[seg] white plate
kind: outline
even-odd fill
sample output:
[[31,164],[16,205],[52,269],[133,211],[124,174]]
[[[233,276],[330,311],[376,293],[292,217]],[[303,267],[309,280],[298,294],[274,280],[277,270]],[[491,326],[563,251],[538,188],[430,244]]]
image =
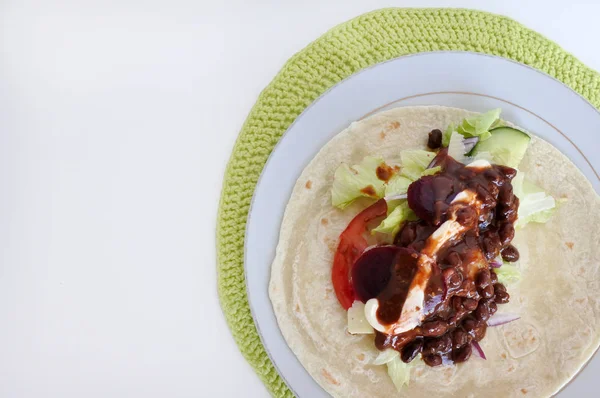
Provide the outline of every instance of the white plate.
[[[501,107],[504,118],[546,139],[568,156],[581,170],[592,183],[596,191],[600,193],[600,163],[598,135],[600,131],[600,114],[592,105],[562,83],[534,69],[502,58],[466,52],[434,52],[402,57],[372,67],[350,77],[328,91],[302,113],[280,141],[271,155],[257,185],[247,224],[245,248],[245,266],[248,295],[253,316],[265,348],[282,377],[297,396],[314,398],[328,396],[305,370],[289,348],[280,332],[268,295],[270,269],[278,239],[281,220],[295,182],[304,168],[326,142],[354,121],[380,110],[409,105],[444,105],[480,111]],[[600,360],[596,355],[585,369],[558,395],[563,396],[589,396],[600,389],[600,382],[593,376],[600,373]]]

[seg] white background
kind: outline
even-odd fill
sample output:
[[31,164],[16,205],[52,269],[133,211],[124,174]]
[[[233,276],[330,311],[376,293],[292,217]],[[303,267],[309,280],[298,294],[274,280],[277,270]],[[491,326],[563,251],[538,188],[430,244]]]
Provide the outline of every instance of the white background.
[[216,290],[215,253],[215,220],[224,169],[240,127],[258,95],[288,58],[333,26],[372,9],[389,6],[441,6],[474,7],[508,15],[551,38],[595,69],[599,69],[600,3],[580,1],[476,1],[238,1],[143,1],[0,1],[0,397],[266,397],[268,393],[238,352],[220,311]]

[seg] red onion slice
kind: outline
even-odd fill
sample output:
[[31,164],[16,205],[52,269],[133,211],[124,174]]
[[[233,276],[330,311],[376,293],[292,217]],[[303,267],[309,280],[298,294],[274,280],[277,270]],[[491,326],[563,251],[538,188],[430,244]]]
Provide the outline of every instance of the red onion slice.
[[518,314],[510,313],[498,313],[498,312],[488,319],[487,324],[487,325],[491,327],[503,325],[514,321],[520,319],[520,317]]
[[405,194],[401,194],[386,196],[385,199],[386,201],[402,199],[407,199],[407,193],[403,193]]
[[481,347],[477,341],[473,340],[472,343],[473,351],[476,355],[485,360],[487,359],[484,352]]
[[502,262],[499,262],[494,260],[489,263],[489,264],[492,268],[496,269],[499,268],[503,265]]
[[463,140],[463,143],[465,147],[465,153],[469,153],[472,150],[479,140],[479,137],[473,137],[471,138],[467,138]]

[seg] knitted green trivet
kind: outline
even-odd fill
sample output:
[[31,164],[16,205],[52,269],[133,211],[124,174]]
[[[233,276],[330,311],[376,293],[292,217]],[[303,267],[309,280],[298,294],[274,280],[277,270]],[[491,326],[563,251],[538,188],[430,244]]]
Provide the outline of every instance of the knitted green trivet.
[[366,14],[335,27],[290,59],[259,97],[241,130],[226,171],[219,209],[217,231],[218,271],[218,286],[222,309],[240,350],[270,391],[276,397],[292,397],[291,392],[276,372],[261,343],[251,316],[246,293],[243,258],[244,232],[251,199],[259,176],[268,157],[278,140],[302,111],[330,87],[366,67],[406,54],[440,50],[456,50],[480,52],[505,57],[532,66],[560,80],[585,97],[597,108],[600,104],[600,75],[583,64],[554,43],[508,18],[477,11],[452,9],[383,9]]

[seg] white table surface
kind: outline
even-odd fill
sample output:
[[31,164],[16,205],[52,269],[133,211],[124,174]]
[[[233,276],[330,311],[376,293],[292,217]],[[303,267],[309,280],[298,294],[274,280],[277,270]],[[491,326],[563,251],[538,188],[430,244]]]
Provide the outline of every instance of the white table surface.
[[369,10],[389,6],[441,6],[474,7],[508,15],[551,38],[592,67],[600,69],[598,2],[572,1],[477,1],[249,1],[95,1],[3,1],[0,9],[0,397],[265,397],[269,395],[237,349],[223,319],[216,292],[215,249],[216,213],[224,169],[238,131],[258,95],[288,58],[333,26]]

